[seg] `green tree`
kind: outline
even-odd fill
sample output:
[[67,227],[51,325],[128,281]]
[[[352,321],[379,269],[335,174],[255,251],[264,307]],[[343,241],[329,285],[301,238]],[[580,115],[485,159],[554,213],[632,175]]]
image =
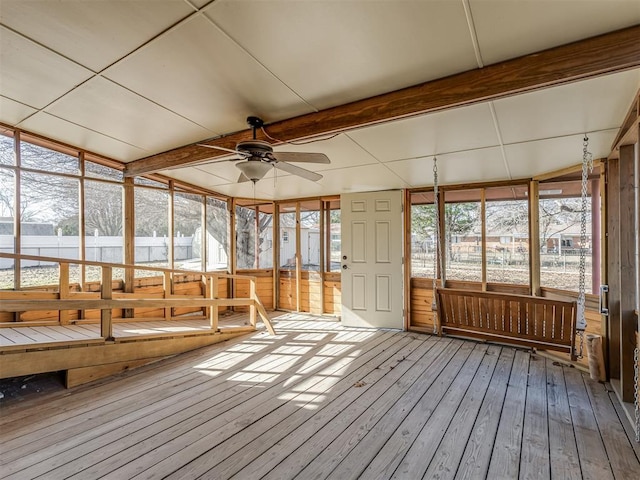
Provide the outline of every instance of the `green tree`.
[[463,236],[471,232],[480,221],[480,202],[470,202],[466,203],[445,203],[445,243],[447,251],[447,256],[451,262],[454,260],[454,253],[452,247],[452,239],[454,235],[459,236]]

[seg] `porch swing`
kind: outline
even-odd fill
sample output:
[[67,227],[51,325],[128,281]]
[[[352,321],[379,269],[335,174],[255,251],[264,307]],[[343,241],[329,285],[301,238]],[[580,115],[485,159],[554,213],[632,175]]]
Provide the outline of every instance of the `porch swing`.
[[[554,350],[569,354],[571,361],[583,356],[585,324],[585,291],[587,183],[589,173],[593,166],[592,156],[588,151],[588,140],[585,135],[583,150],[581,198],[581,234],[578,301],[563,301],[533,296],[447,288],[441,241],[440,208],[437,157],[433,161],[435,218],[435,243],[432,311],[433,315],[433,333],[439,335],[448,334],[537,348],[543,350]],[[576,349],[576,338],[580,341]]]

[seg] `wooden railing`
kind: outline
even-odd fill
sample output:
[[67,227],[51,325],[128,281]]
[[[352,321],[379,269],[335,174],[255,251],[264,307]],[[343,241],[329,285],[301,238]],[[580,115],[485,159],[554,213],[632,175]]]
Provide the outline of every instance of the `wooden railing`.
[[521,295],[438,288],[437,293],[437,308],[440,333],[448,333],[550,350],[562,351],[570,354],[572,360],[576,360],[574,351],[577,303]]
[[[68,311],[100,310],[101,336],[105,339],[113,339],[112,309],[163,308],[165,312],[165,319],[170,319],[172,307],[206,307],[211,329],[218,332],[218,321],[219,307],[248,306],[250,321],[255,328],[258,314],[270,333],[275,334],[266,311],[256,293],[256,277],[242,275],[233,275],[217,272],[198,272],[140,265],[119,264],[27,255],[0,253],[0,258],[9,258],[59,264],[59,276],[58,293],[27,290],[0,290],[0,312],[17,312],[50,310],[59,312],[58,320],[60,324],[69,323]],[[115,267],[125,270],[144,270],[161,273],[164,280],[164,298],[145,298],[144,294],[113,292],[112,272]],[[69,265],[77,265],[101,267],[101,279],[99,295],[88,292],[70,292],[69,273]],[[172,296],[170,286],[174,275],[200,275],[205,286],[205,296]],[[250,284],[249,297],[243,298],[219,298],[217,294],[219,281],[227,279],[248,280]],[[20,322],[15,322],[14,326],[19,326]]]

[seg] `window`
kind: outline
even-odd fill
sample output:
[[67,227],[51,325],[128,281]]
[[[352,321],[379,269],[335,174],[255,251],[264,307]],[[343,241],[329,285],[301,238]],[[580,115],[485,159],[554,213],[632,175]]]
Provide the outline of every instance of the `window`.
[[[86,180],[84,185],[85,205],[85,259],[98,262],[123,263],[123,189],[121,185],[105,182]],[[90,280],[98,280],[98,277]]]
[[202,223],[203,205],[204,197],[200,195],[180,192],[175,192],[173,199],[174,228],[173,237],[173,262],[174,268],[178,269],[202,271],[203,269],[202,248],[201,250],[203,232],[202,229]]
[[327,253],[326,258],[327,264],[326,271],[331,272],[341,272],[341,220],[340,199],[325,201],[325,228],[328,229],[328,236],[329,240],[325,246]]
[[[540,263],[541,267],[540,280],[542,286],[578,292],[579,280],[579,267],[581,243],[581,220],[582,204],[580,179],[566,181],[541,183],[539,187],[539,197]],[[588,182],[586,210],[586,232],[585,283],[588,293],[596,293],[591,291],[593,271],[593,240],[599,241],[600,231],[592,232],[592,215],[600,215],[599,210],[592,211],[592,190],[599,187],[598,173],[594,170],[593,179]],[[595,203],[599,208],[599,192]],[[595,266],[599,269],[599,258]]]
[[486,269],[487,282],[525,285],[529,285],[529,229],[528,190],[526,185],[490,188],[485,189]]
[[207,197],[206,202],[206,243],[207,247],[206,256],[206,270],[228,270],[229,229],[229,214],[226,202],[213,197]]
[[[135,207],[135,264],[163,267],[169,267],[169,254],[170,242],[168,237],[169,207],[170,196],[168,191],[139,187],[135,187],[134,191]],[[158,274],[148,271],[136,270],[136,275],[153,276]]]
[[[32,172],[22,171],[20,175],[21,187],[20,192],[21,254],[74,259],[80,259],[79,224],[79,179]],[[57,263],[25,261],[21,265],[21,287],[56,284],[57,279]],[[78,266],[70,271],[70,280],[75,283],[80,281]]]
[[436,214],[434,202],[434,196],[432,192],[417,192],[411,194],[411,277],[424,277],[433,278],[435,262],[437,258],[437,245]]
[[95,178],[120,182],[124,181],[123,180],[123,175],[122,171],[89,161],[84,161],[85,169],[85,177],[90,178]]
[[289,240],[289,232],[287,231],[283,231],[282,234],[282,241],[283,243],[287,243]]
[[471,190],[449,191],[445,192],[445,249],[443,253],[446,270],[446,279],[478,282],[482,281],[482,254],[480,246],[482,237],[481,199],[481,190]]
[[12,166],[15,165],[14,140],[13,137],[4,134],[0,134],[0,165],[8,165]]
[[53,173],[63,173],[79,175],[79,162],[77,154],[74,156],[63,153],[31,143],[23,141],[20,144],[20,151],[21,167],[35,169]]
[[309,271],[320,271],[320,239],[321,235],[320,228],[320,203],[317,199],[308,201],[300,202],[300,243],[301,269]]
[[273,233],[273,204],[255,205],[248,202],[236,205],[236,253],[238,269],[264,269],[273,267],[272,237]]

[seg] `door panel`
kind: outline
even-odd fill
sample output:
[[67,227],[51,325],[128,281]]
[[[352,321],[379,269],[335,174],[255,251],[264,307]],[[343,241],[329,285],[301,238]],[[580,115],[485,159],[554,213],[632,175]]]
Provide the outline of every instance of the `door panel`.
[[400,190],[341,195],[342,263],[342,320],[345,325],[403,329],[403,273],[402,256],[403,240],[402,217],[402,195]]

